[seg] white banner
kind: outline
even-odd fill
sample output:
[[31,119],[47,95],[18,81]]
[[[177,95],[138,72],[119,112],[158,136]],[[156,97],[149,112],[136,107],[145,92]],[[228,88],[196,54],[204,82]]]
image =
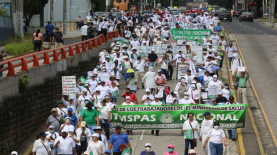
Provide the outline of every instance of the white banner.
[[108,81],[110,77],[110,73],[108,72],[103,72],[99,71],[98,73],[98,77],[99,77],[101,81],[103,81],[107,82]]
[[75,95],[76,93],[76,77],[74,76],[62,76],[62,83],[63,95]]

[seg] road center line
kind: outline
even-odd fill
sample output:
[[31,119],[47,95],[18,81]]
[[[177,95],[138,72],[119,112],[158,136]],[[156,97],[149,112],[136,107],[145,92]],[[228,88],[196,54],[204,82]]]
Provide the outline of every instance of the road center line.
[[268,35],[266,33],[263,34]]
[[144,129],[142,132],[139,140],[142,140],[143,139],[143,135],[145,131]]
[[261,32],[260,30],[259,32]]

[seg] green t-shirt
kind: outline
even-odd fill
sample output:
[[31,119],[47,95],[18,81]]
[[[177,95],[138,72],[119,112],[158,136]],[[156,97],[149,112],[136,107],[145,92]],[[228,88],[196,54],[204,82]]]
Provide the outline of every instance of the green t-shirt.
[[84,110],[81,115],[82,118],[83,116],[83,122],[84,120],[87,124],[87,126],[95,126],[95,121],[96,123],[95,118],[95,117],[99,115],[97,111],[93,109],[91,111],[87,110]]

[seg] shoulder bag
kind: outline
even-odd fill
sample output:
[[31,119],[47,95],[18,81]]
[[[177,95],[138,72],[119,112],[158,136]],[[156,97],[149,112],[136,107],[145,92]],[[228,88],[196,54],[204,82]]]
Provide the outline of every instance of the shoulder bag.
[[97,149],[95,142],[94,145],[98,155],[104,155],[104,152]]
[[121,144],[117,134],[116,134],[119,144],[121,154],[125,149],[126,147],[127,149],[127,145]]
[[42,141],[39,141],[42,143],[46,150],[48,154],[50,154],[46,147]]
[[[194,148],[195,147],[197,147],[197,139],[194,138]],[[192,128],[192,126],[189,120],[189,123],[191,127],[191,130]],[[193,135],[193,138],[194,136],[194,130],[192,130],[192,131]]]

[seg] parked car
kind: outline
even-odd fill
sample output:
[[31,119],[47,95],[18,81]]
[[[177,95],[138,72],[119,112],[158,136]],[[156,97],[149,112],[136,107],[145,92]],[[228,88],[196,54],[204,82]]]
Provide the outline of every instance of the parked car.
[[253,14],[250,12],[242,12],[242,13],[239,17],[239,21],[242,22],[243,20],[253,22]]
[[244,10],[240,9],[236,9],[238,10],[234,10],[233,13],[233,17],[239,17],[242,13]]
[[226,11],[223,11],[219,13],[218,18],[218,19],[223,21],[224,20],[230,20],[228,21],[232,22],[232,18],[231,13]]
[[218,16],[220,12],[224,11],[222,10],[216,10],[215,12],[215,16]]

